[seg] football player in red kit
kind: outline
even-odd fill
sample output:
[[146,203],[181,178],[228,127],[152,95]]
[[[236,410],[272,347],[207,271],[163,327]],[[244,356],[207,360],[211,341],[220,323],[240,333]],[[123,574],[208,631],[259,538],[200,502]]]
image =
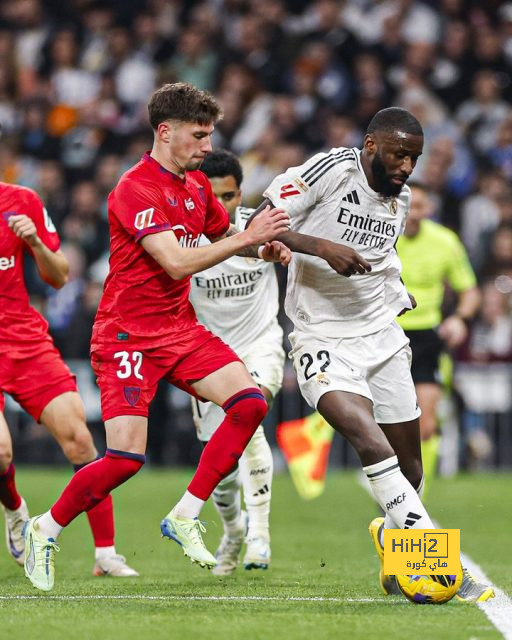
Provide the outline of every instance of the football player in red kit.
[[[0,182],[0,351],[2,355],[0,362],[0,501],[5,515],[7,548],[12,557],[21,565],[24,560],[24,538],[22,534],[23,523],[29,518],[27,506],[16,487],[11,438],[4,416],[4,392],[9,394],[36,420],[42,423],[56,439],[76,470],[96,459],[98,455],[86,425],[82,402],[78,394],[75,379],[61,357],[48,333],[48,323],[30,304],[23,276],[23,262],[25,251],[33,255],[40,275],[44,281],[56,288],[62,287],[67,280],[68,266],[66,259],[59,249],[59,237],[39,197],[30,189]],[[87,512],[96,547],[96,560],[94,571],[95,575],[138,576],[115,551],[112,499],[108,496]]]
[[[220,480],[231,471],[268,409],[262,393],[234,351],[199,324],[188,298],[190,276],[236,254],[289,264],[291,252],[274,238],[288,228],[288,215],[281,209],[266,207],[253,221],[249,229],[242,232],[230,225],[228,213],[213,195],[208,178],[198,170],[211,145],[211,135],[221,114],[219,107],[211,95],[185,83],[166,84],[152,95],[148,108],[155,139],[152,150],[123,175],[107,201],[110,230],[110,270],[93,328],[91,358],[100,389],[107,441],[106,456],[77,472],[49,511],[30,520],[25,528],[26,553],[25,572],[35,587],[50,591],[54,582],[54,559],[57,535],[79,514],[105,499],[113,489],[138,472],[145,461],[148,408],[161,378],[200,399],[213,401],[224,409],[226,416],[204,450],[197,469],[183,497],[161,522],[161,534],[176,541],[192,561],[211,568],[217,561],[203,544],[199,511]],[[201,233],[210,239],[213,244],[198,247]]]

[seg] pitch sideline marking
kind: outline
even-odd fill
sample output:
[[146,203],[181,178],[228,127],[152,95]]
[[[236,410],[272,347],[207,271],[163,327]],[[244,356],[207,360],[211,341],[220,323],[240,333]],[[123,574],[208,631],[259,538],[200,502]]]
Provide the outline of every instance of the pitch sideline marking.
[[99,594],[95,595],[18,595],[0,596],[0,601],[25,600],[55,600],[59,601],[102,600],[141,600],[164,601],[232,601],[236,602],[243,601],[305,602],[325,602],[348,603],[378,603],[387,601],[385,597],[380,598],[354,598],[320,597],[252,596],[161,596],[139,595],[118,595]]
[[465,567],[479,580],[491,586],[495,592],[495,598],[488,600],[487,602],[477,603],[477,605],[485,614],[490,621],[503,636],[504,640],[512,640],[512,601],[510,597],[499,588],[489,579],[480,566],[463,553],[461,553],[461,559]]

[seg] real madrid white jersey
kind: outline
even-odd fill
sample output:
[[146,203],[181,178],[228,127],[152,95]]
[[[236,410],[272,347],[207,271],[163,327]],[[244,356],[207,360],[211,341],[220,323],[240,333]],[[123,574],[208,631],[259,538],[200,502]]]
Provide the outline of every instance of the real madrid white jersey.
[[291,216],[291,230],[350,246],[372,264],[371,273],[346,277],[336,273],[324,259],[295,252],[289,267],[285,311],[298,330],[326,337],[351,337],[372,334],[389,324],[403,308],[411,306],[406,290],[400,279],[401,264],[394,248],[397,238],[403,231],[410,201],[410,189],[405,186],[397,197],[385,197],[371,190],[361,165],[360,150],[355,148],[334,148],[328,153],[318,153],[300,166],[291,168],[274,179],[264,194],[275,206],[284,208]]
[[[219,264],[192,276],[191,283],[190,299],[200,322],[215,334],[224,340],[240,357],[244,357],[251,349],[251,345],[263,337],[282,343],[283,332],[278,323],[277,318],[279,305],[277,280],[274,265],[259,259],[234,256]],[[235,226],[242,231],[254,210],[238,206],[236,211]],[[210,242],[202,236],[199,244],[206,244]]]

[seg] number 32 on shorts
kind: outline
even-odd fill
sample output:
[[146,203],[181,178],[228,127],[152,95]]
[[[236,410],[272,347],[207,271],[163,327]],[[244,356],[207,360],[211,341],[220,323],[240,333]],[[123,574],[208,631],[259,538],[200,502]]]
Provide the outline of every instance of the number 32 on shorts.
[[131,352],[125,351],[119,351],[114,354],[114,359],[120,359],[119,367],[116,373],[117,377],[121,379],[125,379],[131,377],[132,375],[139,380],[143,380],[143,375],[140,373],[143,357],[142,353],[138,351]]
[[304,368],[304,376],[306,381],[308,380],[317,374],[316,367],[318,366],[320,372],[325,372],[328,367],[331,363],[330,355],[327,350],[319,350],[316,355],[317,366],[315,363],[315,358],[309,353],[302,354],[299,361],[302,368]]

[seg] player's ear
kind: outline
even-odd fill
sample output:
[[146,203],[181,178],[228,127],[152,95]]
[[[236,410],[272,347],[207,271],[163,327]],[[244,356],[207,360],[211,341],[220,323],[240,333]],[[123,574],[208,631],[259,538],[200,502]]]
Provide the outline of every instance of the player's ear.
[[377,144],[374,135],[370,133],[366,133],[364,137],[363,142],[364,147],[368,154],[374,155],[376,153],[377,149]]
[[158,125],[157,130],[157,135],[159,139],[166,143],[170,142],[171,130],[170,122],[164,121]]

